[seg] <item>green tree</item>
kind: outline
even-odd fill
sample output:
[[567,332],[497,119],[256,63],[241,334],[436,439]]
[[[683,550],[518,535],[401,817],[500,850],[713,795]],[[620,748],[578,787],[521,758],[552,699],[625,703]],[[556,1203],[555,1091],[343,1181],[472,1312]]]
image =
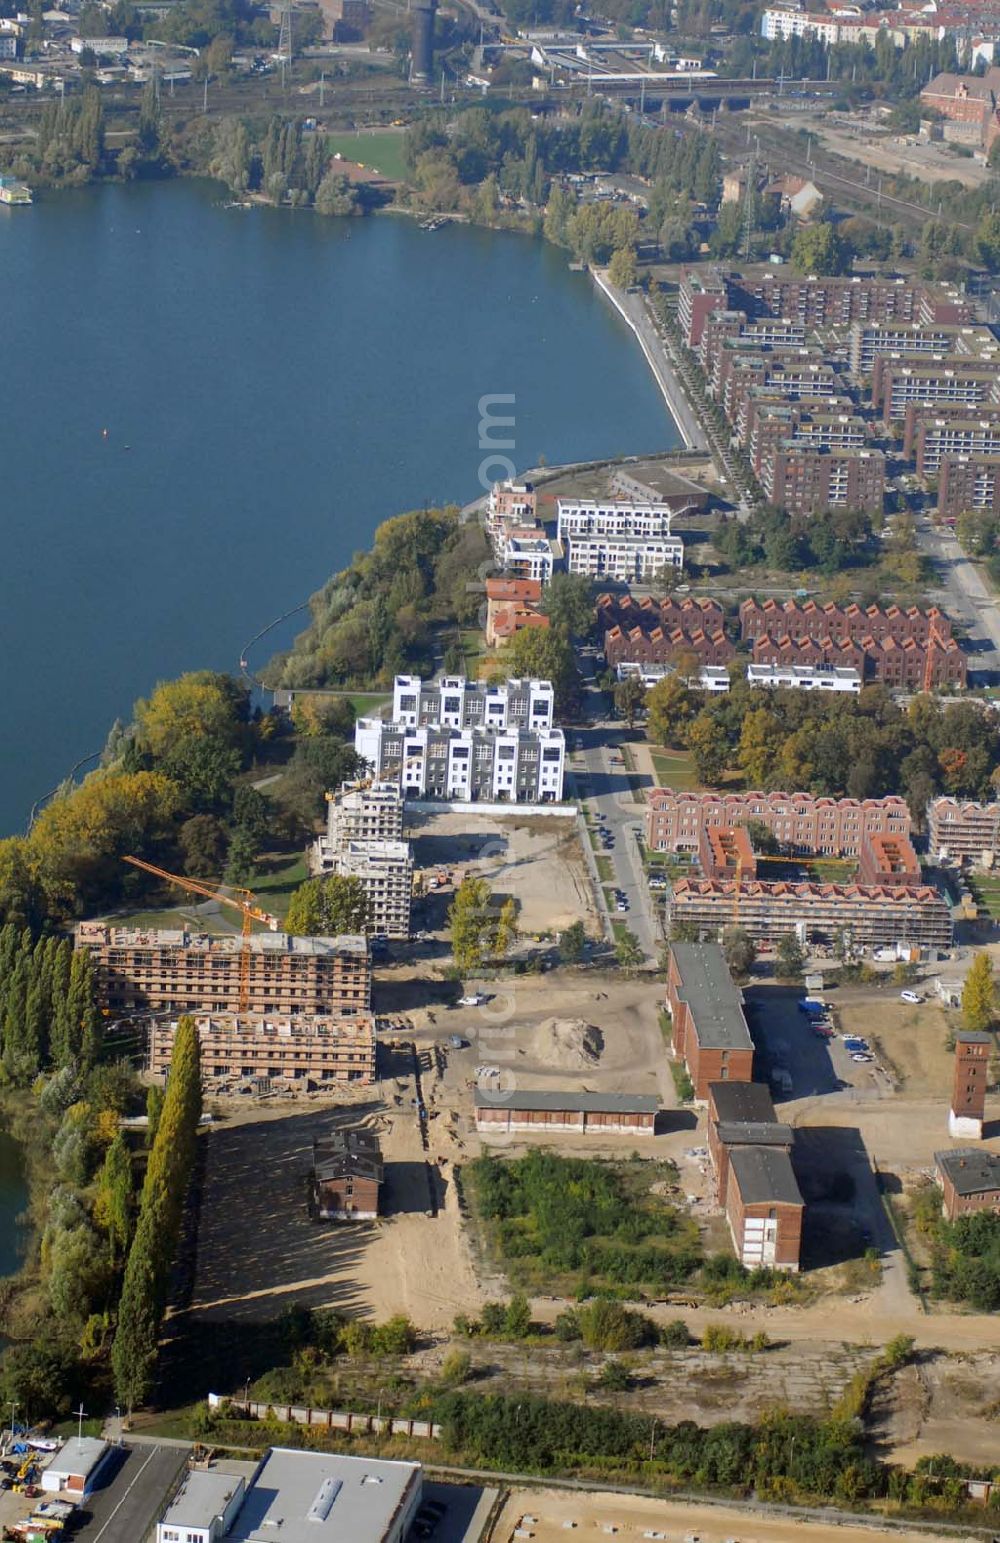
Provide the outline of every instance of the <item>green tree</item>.
[[506,957],[516,945],[519,936],[517,904],[513,897],[508,897],[501,906],[497,919],[493,947],[494,953],[499,957]]
[[804,972],[806,957],[802,946],[794,932],[782,935],[778,942],[775,953],[776,972],[780,979],[792,981],[801,979]]
[[616,711],[627,720],[629,728],[633,728],[636,714],[644,705],[647,693],[646,688],[640,676],[632,674],[615,683],[613,691],[613,698]]
[[590,578],[583,574],[555,573],[544,591],[540,608],[550,619],[552,625],[561,628],[567,636],[582,638],[587,636],[593,629],[595,615],[593,584]]
[[577,963],[582,958],[586,948],[587,941],[585,928],[582,921],[577,920],[559,934],[558,943],[558,950],[561,961],[565,963]]
[[754,943],[748,932],[743,927],[731,926],[723,930],[721,942],[727,965],[734,976],[746,976],[750,971],[757,957]]
[[334,936],[342,934],[366,933],[371,928],[371,910],[365,886],[357,876],[333,874],[329,876],[307,880],[295,891],[290,903],[285,925],[289,934],[303,936]]
[[967,1030],[974,1033],[987,1032],[996,1020],[996,990],[990,957],[985,950],[977,953],[973,960],[963,986],[961,1002],[964,1025]]
[[629,289],[637,285],[639,276],[636,250],[633,245],[616,249],[612,254],[608,269],[608,276],[611,284],[618,288]]
[[485,879],[467,875],[457,890],[448,911],[452,950],[455,965],[462,974],[474,973],[491,951],[495,928],[490,887]]
[[686,732],[686,744],[691,755],[699,782],[708,786],[718,786],[729,766],[730,748],[726,738],[708,710],[702,710],[692,721]]
[[648,737],[655,744],[676,747],[684,742],[688,726],[695,714],[696,708],[694,695],[676,672],[663,677],[647,694],[646,700]]
[[99,1179],[94,1214],[96,1220],[108,1237],[113,1259],[119,1259],[126,1252],[131,1236],[134,1191],[132,1161],[122,1134],[118,1132],[108,1147]]
[[635,934],[628,929],[624,929],[617,938],[615,944],[615,955],[618,966],[628,974],[634,973],[637,968],[642,964],[644,957],[642,949]]
[[800,228],[793,239],[791,257],[792,265],[798,273],[810,275],[839,275],[849,271],[853,255],[851,248],[831,223],[821,222]]

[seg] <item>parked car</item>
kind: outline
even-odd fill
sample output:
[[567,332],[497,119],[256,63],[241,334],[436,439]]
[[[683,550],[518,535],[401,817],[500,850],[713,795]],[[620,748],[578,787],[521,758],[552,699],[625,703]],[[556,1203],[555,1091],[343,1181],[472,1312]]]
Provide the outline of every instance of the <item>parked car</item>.
[[475,1007],[484,1004],[488,999],[487,995],[482,993],[471,993],[473,994],[464,995],[458,999],[458,1006],[467,1007]]
[[902,1001],[914,1005],[918,1005],[922,1003],[923,997],[918,993],[911,990],[902,990],[900,996]]
[[855,1052],[850,1056],[853,1063],[870,1063],[875,1059],[870,1053],[860,1052]]

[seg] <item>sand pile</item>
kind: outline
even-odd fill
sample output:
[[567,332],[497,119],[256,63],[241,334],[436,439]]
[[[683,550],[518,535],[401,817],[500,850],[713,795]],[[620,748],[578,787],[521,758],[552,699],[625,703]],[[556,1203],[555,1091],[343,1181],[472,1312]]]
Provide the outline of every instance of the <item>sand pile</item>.
[[541,1063],[567,1070],[585,1070],[595,1067],[604,1050],[604,1039],[601,1030],[583,1020],[553,1017],[542,1022],[534,1032],[531,1055]]

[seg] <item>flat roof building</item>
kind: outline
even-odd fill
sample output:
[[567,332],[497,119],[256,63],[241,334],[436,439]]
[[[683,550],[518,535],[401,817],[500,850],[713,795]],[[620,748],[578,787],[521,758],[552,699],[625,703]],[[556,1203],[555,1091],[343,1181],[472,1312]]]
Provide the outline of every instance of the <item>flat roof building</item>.
[[397,1543],[403,1543],[420,1501],[423,1471],[414,1463],[273,1448],[264,1456],[247,1490],[246,1497],[228,1536],[235,1543],[302,1543]]
[[191,1469],[186,1471],[182,1483],[157,1526],[156,1543],[216,1543],[225,1536],[243,1501],[245,1490],[245,1479],[241,1476],[222,1472],[216,1469]]
[[511,678],[501,682],[468,681],[464,676],[444,676],[440,681],[426,681],[416,675],[396,675],[394,682],[391,721],[409,728],[428,726],[451,728],[479,727],[502,730],[522,728],[538,730],[552,727],[554,720],[554,688],[548,680]]
[[49,1493],[67,1493],[78,1500],[86,1500],[96,1485],[98,1477],[111,1455],[113,1448],[102,1439],[91,1437],[72,1437],[65,1441],[42,1472],[41,1488]]
[[467,727],[462,729],[428,726],[410,728],[378,718],[359,718],[355,727],[355,752],[373,766],[379,779],[395,781],[406,799],[525,803],[560,802],[562,798],[566,747],[562,729],[529,730],[525,728],[506,730]]

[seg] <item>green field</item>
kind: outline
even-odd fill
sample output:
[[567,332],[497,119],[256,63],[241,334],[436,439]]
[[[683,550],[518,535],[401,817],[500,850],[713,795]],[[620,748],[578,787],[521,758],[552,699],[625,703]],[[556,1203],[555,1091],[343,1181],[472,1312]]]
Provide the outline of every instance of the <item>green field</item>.
[[274,855],[262,858],[251,887],[263,906],[284,920],[292,894],[307,877],[306,861],[303,853]]
[[669,787],[677,789],[696,789],[700,786],[691,757],[684,752],[672,752],[656,749],[650,749],[658,786]]
[[993,876],[973,875],[969,874],[968,879],[968,886],[978,905],[987,911],[993,920],[1000,918],[1000,877]]
[[380,173],[390,181],[399,182],[405,180],[408,174],[404,155],[405,131],[376,131],[368,130],[353,134],[348,132],[327,135],[328,148],[331,155],[339,154],[346,160],[354,161]]

